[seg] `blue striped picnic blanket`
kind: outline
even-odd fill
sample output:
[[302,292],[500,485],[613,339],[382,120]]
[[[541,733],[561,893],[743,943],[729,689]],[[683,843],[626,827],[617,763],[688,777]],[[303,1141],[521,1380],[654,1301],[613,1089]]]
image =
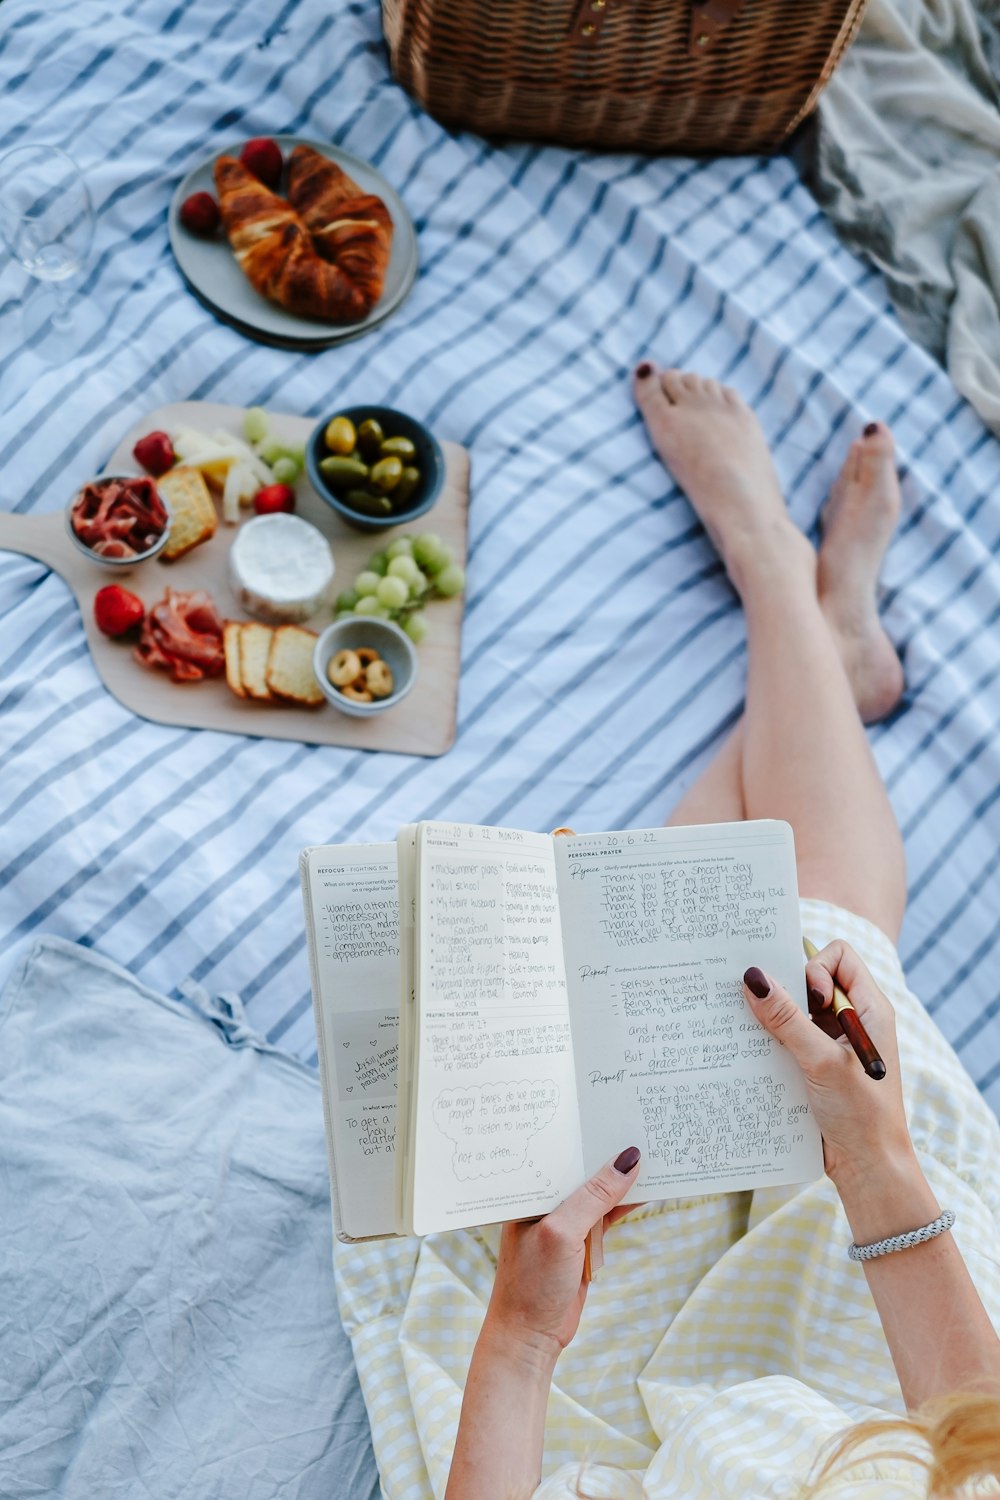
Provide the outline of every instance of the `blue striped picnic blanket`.
[[[19,344],[17,314],[27,278],[9,259],[0,266],[0,504],[19,511],[53,510],[102,463],[124,429],[156,405],[180,398],[218,399],[313,414],[366,398],[402,406],[473,450],[474,493],[458,744],[438,761],[180,731],[136,720],[104,691],[90,662],[77,609],[61,581],[27,559],[0,554],[2,699],[0,927],[8,941],[48,931],[98,949],[170,994],[183,979],[242,994],[253,1026],[306,1061],[315,1056],[295,855],[304,843],[390,837],[402,821],[443,815],[536,828],[605,829],[659,822],[724,738],[740,711],[746,646],[740,611],[704,532],[651,453],[628,396],[627,371],[645,352],[735,384],[761,415],[796,519],[809,528],[849,441],[874,416],[893,425],[903,467],[904,519],[885,568],[885,620],[908,668],[907,698],[871,739],[906,836],[912,897],[901,947],[911,980],[994,1105],[1000,1102],[1000,881],[1000,563],[1000,450],[944,374],[899,328],[880,278],[840,246],[787,159],[659,160],[493,144],[442,130],[391,82],[374,0],[285,0],[251,7],[232,0],[6,0],[0,15],[1,150],[34,139],[68,147],[88,174],[97,210],[97,236],[80,292],[100,308],[101,330],[65,369],[50,369]],[[398,187],[418,226],[423,274],[401,312],[365,340],[312,356],[259,347],[214,320],[184,289],[166,241],[166,207],[177,179],[210,151],[240,137],[280,131],[312,135],[367,157]]]

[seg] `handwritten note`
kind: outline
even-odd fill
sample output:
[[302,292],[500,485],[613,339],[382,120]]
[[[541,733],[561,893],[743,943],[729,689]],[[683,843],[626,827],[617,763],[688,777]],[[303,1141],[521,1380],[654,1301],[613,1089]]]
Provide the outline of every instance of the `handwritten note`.
[[581,1174],[579,1124],[552,842],[547,836],[465,825],[423,824],[421,828],[417,920],[420,936],[420,1008],[413,1211],[414,1227],[471,1224],[548,1211]]
[[433,1100],[432,1113],[438,1128],[454,1145],[451,1166],[456,1180],[463,1181],[517,1171],[525,1165],[530,1141],[554,1118],[559,1104],[559,1089],[552,1080],[523,1079],[516,1081],[498,1081],[490,1085],[476,1084],[444,1091]]
[[589,1171],[633,1140],[643,1151],[643,1169],[633,1196],[666,1195],[670,1189],[709,1192],[726,1188],[734,1179],[791,1182],[819,1175],[818,1135],[806,1112],[804,1085],[793,1062],[754,1019],[743,998],[742,973],[752,962],[781,977],[804,1006],[805,1001],[793,848],[787,824],[757,822],[559,839],[555,841],[574,1052],[576,1061],[585,1162]]
[[318,1026],[337,1170],[333,1173],[338,1215],[343,1232],[353,1238],[395,1231],[393,1182],[397,1093],[399,1070],[399,907],[396,847],[392,844],[311,849],[307,855],[315,957],[321,995],[325,997]]

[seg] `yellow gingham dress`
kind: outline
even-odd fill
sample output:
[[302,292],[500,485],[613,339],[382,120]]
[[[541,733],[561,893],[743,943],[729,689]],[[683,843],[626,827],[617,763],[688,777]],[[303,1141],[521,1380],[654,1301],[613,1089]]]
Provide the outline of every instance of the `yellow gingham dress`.
[[[593,1496],[696,1500],[791,1496],[827,1439],[860,1419],[903,1413],[900,1391],[862,1269],[846,1257],[851,1232],[830,1181],[803,1186],[671,1201],[643,1208],[605,1234],[605,1267],[590,1290],[578,1336],[558,1361],[547,1416],[543,1481],[536,1500],[568,1500],[582,1489]],[[371,1423],[375,1453],[386,1500],[439,1500],[445,1490],[468,1364],[492,1287],[499,1230],[492,1228],[335,1248],[335,1275],[341,1315],[352,1344]],[[940,1202],[958,1214],[954,1233],[992,1320],[1000,1327],[1000,1127],[960,1064],[906,983],[892,942],[871,923],[823,901],[802,901],[802,929],[820,946],[837,936],[852,943],[896,1008],[908,1119],[923,1166]],[[882,1466],[843,1492],[889,1499],[923,1493],[911,1465]]]

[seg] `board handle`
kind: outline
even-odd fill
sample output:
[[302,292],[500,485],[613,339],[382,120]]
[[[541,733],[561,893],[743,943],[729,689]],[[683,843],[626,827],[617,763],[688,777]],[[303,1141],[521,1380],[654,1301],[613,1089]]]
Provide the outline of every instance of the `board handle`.
[[59,572],[63,572],[62,564],[72,543],[66,533],[62,514],[22,515],[0,511],[0,550],[11,551],[27,555]]

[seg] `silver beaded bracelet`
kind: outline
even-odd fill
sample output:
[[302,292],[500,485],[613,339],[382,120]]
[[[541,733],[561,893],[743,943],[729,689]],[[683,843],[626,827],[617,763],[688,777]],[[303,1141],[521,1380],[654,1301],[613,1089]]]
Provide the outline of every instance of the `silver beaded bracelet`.
[[852,1242],[847,1251],[851,1260],[857,1262],[865,1261],[884,1255],[907,1249],[926,1242],[951,1229],[957,1217],[952,1210],[948,1209],[941,1213],[939,1217],[925,1226],[866,1245],[860,1246]]

